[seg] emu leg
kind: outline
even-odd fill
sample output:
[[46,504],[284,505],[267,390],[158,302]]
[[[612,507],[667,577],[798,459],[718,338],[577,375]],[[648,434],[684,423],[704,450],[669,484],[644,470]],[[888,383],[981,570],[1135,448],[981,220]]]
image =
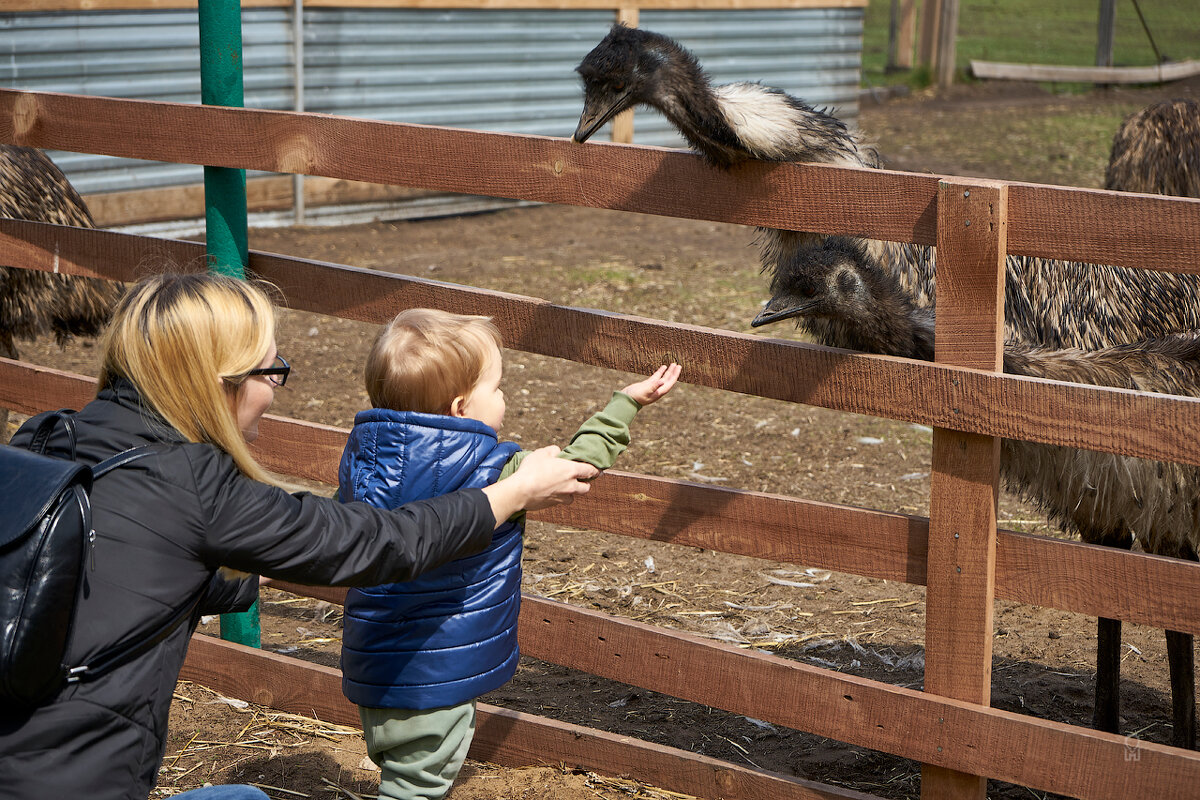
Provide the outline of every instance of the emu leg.
[[1099,617],[1097,629],[1097,658],[1093,729],[1114,733],[1118,732],[1119,722],[1119,691],[1121,636],[1122,624],[1120,620]]
[[1196,742],[1196,719],[1193,636],[1191,634],[1166,630],[1167,652],[1170,670],[1173,711],[1173,722],[1172,745],[1194,750]]
[[[1102,731],[1116,733],[1119,727],[1119,690],[1122,622],[1116,619],[1098,618],[1097,631],[1097,661],[1095,695],[1093,714],[1093,728]],[[1114,536],[1094,542],[1119,549],[1131,550],[1133,542],[1132,531],[1121,530]]]

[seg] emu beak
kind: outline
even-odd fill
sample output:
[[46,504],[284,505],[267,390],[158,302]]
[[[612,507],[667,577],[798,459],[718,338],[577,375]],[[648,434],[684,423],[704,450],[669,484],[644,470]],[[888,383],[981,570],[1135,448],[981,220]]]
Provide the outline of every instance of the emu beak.
[[769,324],[803,315],[810,303],[790,304],[781,308],[785,301],[778,301],[774,297],[754,319],[751,323],[752,328],[762,327]]
[[572,140],[577,143],[584,143],[600,128],[614,116],[625,108],[631,91],[626,91],[608,103],[587,99]]

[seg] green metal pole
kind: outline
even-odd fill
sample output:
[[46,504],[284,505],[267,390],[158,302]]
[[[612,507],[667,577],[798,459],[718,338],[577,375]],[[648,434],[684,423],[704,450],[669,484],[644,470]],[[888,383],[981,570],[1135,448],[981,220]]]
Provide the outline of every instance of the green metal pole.
[[[241,108],[244,104],[240,0],[199,0],[199,15],[201,68],[201,97],[203,104]],[[244,170],[205,166],[207,248],[211,270],[244,279],[244,268],[248,261],[246,188]]]
[[[201,72],[201,97],[203,104],[236,107],[244,106],[240,0],[199,0],[199,17]],[[247,210],[245,170],[205,166],[206,245],[210,271],[244,279],[248,257]],[[261,631],[258,601],[246,613],[221,615],[220,627],[222,639],[254,647],[261,647]]]

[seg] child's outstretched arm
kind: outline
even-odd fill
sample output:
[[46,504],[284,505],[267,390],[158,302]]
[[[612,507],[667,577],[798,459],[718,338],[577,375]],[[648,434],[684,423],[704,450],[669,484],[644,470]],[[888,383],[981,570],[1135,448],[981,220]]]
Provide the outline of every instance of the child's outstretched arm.
[[[629,426],[640,408],[661,398],[673,388],[680,375],[680,366],[673,363],[659,368],[651,376],[614,393],[607,406],[584,423],[560,453],[558,457],[590,464],[601,470],[610,468],[630,442]],[[500,477],[504,478],[516,468],[528,452],[523,451],[516,454],[505,467]]]
[[642,381],[625,387],[622,391],[634,399],[639,405],[644,406],[652,403],[667,394],[676,383],[681,373],[681,366],[675,362],[660,367],[650,376]]

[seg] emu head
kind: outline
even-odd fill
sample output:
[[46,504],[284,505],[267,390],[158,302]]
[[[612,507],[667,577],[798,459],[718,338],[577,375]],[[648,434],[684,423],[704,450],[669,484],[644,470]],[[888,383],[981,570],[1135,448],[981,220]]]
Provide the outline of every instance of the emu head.
[[638,104],[653,104],[656,98],[661,72],[673,61],[681,56],[691,61],[691,56],[672,40],[664,36],[617,23],[597,46],[586,55],[576,70],[582,78],[584,91],[584,108],[572,140],[583,143],[615,115]]
[[753,328],[788,319],[796,319],[798,324],[817,318],[841,320],[862,318],[874,299],[873,283],[884,278],[883,270],[869,267],[866,253],[861,243],[845,237],[827,237],[823,241],[799,248],[780,263],[773,275],[771,286],[772,297],[752,322]]

